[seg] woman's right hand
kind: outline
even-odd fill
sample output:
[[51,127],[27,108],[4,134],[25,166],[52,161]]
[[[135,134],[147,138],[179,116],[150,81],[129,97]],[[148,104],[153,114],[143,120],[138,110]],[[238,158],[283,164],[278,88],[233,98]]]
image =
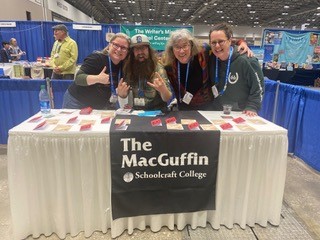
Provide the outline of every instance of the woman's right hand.
[[106,65],[101,72],[96,76],[98,84],[99,83],[103,83],[101,84],[109,85],[110,83],[109,76],[110,75],[105,73],[106,69]]
[[130,87],[126,82],[124,82],[123,78],[121,78],[118,84],[117,92],[119,97],[124,98],[125,98],[129,95],[128,94]]

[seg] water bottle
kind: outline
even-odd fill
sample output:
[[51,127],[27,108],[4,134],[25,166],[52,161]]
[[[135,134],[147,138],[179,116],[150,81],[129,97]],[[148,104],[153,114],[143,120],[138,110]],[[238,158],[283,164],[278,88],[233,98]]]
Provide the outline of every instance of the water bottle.
[[49,114],[51,110],[50,105],[50,100],[49,95],[45,88],[45,85],[41,85],[41,89],[39,93],[40,110],[43,115],[45,115]]

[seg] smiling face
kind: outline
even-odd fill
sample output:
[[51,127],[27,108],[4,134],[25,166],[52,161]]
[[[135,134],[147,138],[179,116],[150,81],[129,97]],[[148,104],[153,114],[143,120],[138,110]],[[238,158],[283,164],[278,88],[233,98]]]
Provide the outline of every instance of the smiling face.
[[177,41],[176,44],[173,45],[173,51],[174,55],[178,60],[180,63],[184,64],[188,63],[191,57],[191,45],[189,41],[181,39]]
[[109,44],[111,45],[109,48],[109,55],[111,59],[114,64],[118,64],[121,61],[125,59],[128,53],[129,48],[129,44],[127,40],[121,37],[117,37]]
[[216,31],[212,31],[210,35],[210,44],[213,54],[221,60],[225,61],[226,60],[228,59],[230,48],[231,43],[231,39],[230,38],[228,39],[224,31],[220,30]]
[[138,45],[133,47],[133,51],[135,59],[136,60],[140,62],[142,62],[146,61],[149,57],[149,49],[148,45]]

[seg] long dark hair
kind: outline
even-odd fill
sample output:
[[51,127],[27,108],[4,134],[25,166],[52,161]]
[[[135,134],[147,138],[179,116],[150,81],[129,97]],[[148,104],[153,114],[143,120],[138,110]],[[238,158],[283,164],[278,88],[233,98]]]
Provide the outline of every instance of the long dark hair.
[[149,58],[143,63],[137,63],[134,56],[133,47],[130,50],[128,58],[124,66],[123,71],[125,74],[125,78],[124,80],[130,84],[138,81],[141,77],[148,81],[150,81],[152,76],[156,69],[157,63],[158,65],[157,55],[155,51],[149,46],[148,45],[149,54]]

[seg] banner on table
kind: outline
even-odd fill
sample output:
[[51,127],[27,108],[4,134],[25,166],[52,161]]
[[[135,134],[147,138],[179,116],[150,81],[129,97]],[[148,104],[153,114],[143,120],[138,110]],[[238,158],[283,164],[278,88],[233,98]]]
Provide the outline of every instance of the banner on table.
[[111,129],[110,136],[112,187],[112,215],[113,219],[143,215],[174,213],[191,212],[215,209],[215,192],[220,140],[220,131],[167,131],[145,132],[140,130],[140,132],[134,132]]
[[[166,43],[169,38],[170,33],[175,30],[183,28],[181,27],[159,26],[145,26],[131,25],[127,26],[125,25],[121,25],[121,32],[126,33],[127,35],[131,37],[134,35],[139,34],[143,34],[147,35],[150,41],[152,48],[156,50],[161,51],[165,50]],[[183,27],[187,29],[193,34],[193,27]]]

